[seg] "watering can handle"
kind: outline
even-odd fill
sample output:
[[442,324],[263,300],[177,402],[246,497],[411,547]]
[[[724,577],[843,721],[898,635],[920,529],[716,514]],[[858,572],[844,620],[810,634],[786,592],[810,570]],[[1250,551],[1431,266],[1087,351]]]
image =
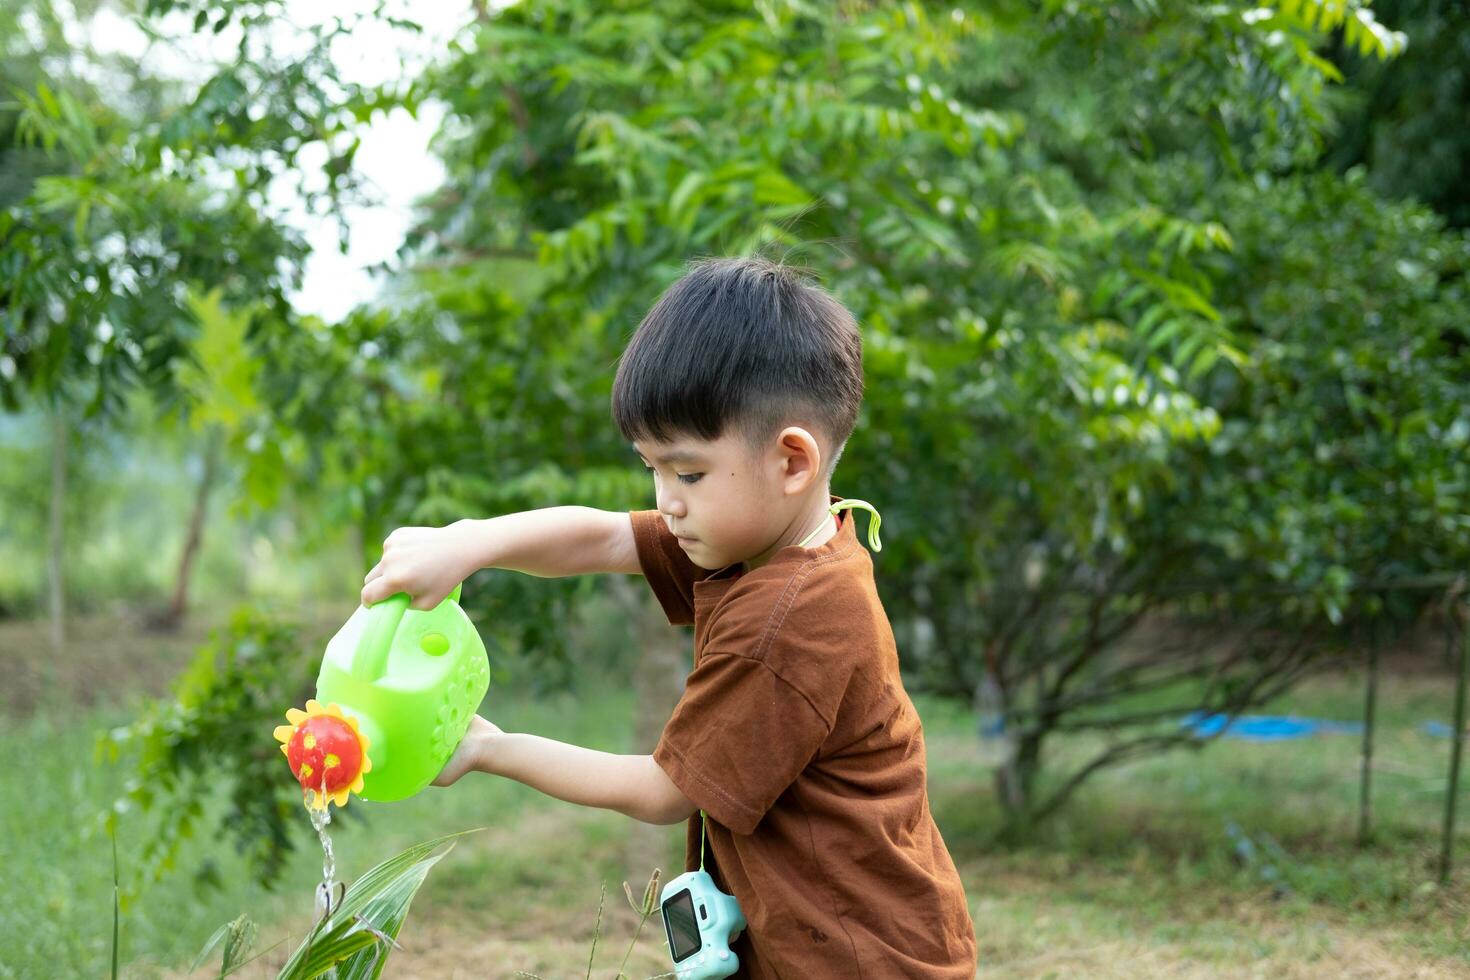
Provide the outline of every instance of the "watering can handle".
[[[368,607],[367,619],[352,661],[352,673],[367,680],[375,680],[383,676],[394,636],[403,617],[410,607],[411,597],[406,593],[397,593]],[[458,583],[444,600],[458,603],[462,592],[462,583]]]

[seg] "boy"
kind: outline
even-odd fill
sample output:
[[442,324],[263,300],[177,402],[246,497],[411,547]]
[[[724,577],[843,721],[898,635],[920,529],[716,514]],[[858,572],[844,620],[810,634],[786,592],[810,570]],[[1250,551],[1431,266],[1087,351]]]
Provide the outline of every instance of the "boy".
[[478,716],[435,784],[448,786],[472,769],[513,778],[568,802],[613,809],[655,825],[688,821],[687,868],[699,867],[702,809],[708,817],[703,867],[740,904],[749,926],[732,947],[750,978],[973,978],[977,962],[974,934],[960,878],[928,809],[922,727],[900,679],[894,639],[850,511],[834,515],[828,481],[858,415],[862,395],[861,342],[855,321],[835,298],[762,258],[700,262],[664,294],[642,322],[621,359],[611,399],[615,421],[653,475],[658,509],[625,514],[562,506],[432,529],[403,527],[391,535],[361,594],[364,605],[407,591],[418,608],[430,608],[478,567],[507,568],[545,577],[602,572],[643,573],[671,623],[695,627],[695,669],[651,756],[616,756],[497,728]]

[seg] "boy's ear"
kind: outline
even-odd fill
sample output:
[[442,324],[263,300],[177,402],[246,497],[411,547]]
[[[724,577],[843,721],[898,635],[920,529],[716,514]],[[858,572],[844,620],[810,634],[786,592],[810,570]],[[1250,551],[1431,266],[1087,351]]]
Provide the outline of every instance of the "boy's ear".
[[777,436],[777,445],[782,464],[781,478],[783,492],[793,495],[807,491],[818,478],[823,462],[820,446],[810,431],[800,426],[788,426]]

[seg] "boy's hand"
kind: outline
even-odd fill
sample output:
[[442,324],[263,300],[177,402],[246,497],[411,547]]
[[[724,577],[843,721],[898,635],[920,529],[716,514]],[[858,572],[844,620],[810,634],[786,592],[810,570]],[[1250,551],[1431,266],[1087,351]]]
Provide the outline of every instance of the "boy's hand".
[[384,542],[382,559],[367,573],[360,600],[364,606],[369,606],[394,594],[406,592],[412,597],[412,609],[432,610],[461,582],[476,569],[469,522],[461,521],[442,528],[418,527],[402,527],[392,532]]
[[483,757],[490,740],[504,732],[477,714],[472,717],[471,724],[456,750],[431,785],[449,787],[469,771],[483,768]]

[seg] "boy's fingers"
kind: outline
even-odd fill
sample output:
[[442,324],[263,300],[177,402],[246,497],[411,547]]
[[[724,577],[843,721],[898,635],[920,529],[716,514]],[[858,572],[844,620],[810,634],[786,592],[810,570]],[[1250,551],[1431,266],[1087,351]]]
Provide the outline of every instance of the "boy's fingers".
[[366,575],[364,581],[371,582],[382,574],[383,561],[379,560]]
[[421,611],[429,611],[435,608],[443,598],[442,596],[435,598],[432,594],[425,593],[414,599],[411,604],[411,608]]
[[380,575],[377,579],[365,586],[362,592],[362,605],[370,606],[392,595],[395,589],[385,581],[384,577]]

